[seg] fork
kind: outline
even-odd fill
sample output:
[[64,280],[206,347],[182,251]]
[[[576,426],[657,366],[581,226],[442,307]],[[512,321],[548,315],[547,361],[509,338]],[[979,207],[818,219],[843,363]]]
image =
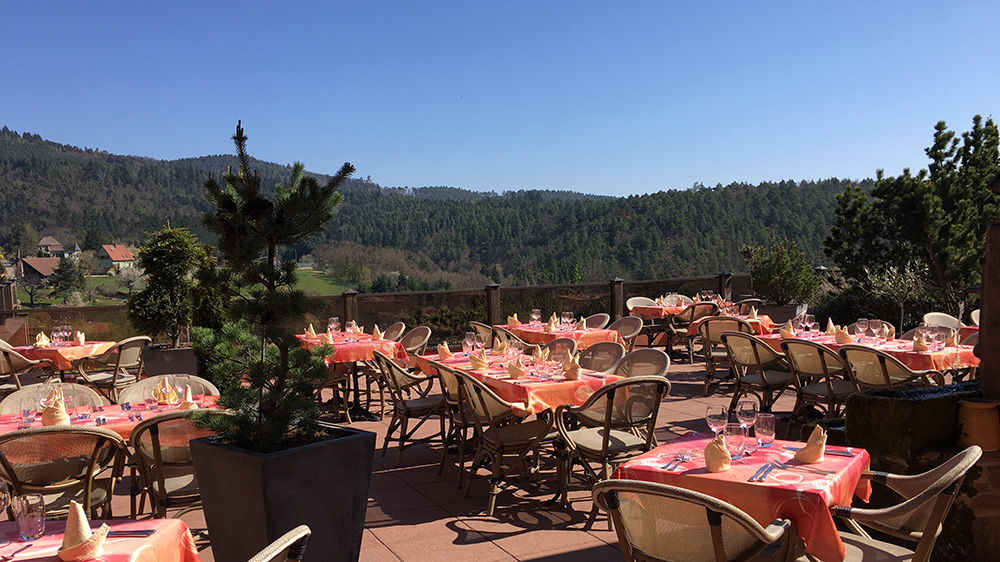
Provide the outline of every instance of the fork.
[[672,471],[679,468],[681,463],[689,461],[691,457],[692,451],[689,449],[684,449],[679,451],[673,460],[663,467],[668,471]]
[[792,466],[781,462],[776,459],[771,459],[771,464],[777,468],[788,470],[796,469],[819,474],[835,474],[835,472],[807,466]]
[[31,547],[33,543],[29,543],[24,546],[14,551],[7,555],[0,556],[0,562],[7,562],[14,559],[17,554]]

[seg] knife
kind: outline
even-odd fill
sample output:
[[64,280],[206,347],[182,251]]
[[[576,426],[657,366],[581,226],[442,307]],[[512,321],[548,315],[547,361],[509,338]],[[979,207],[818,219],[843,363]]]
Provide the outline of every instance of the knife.
[[769,465],[763,465],[758,468],[758,469],[747,481],[752,482],[757,481],[758,477],[766,470]]
[[138,529],[134,530],[129,530],[109,531],[106,536],[113,537],[148,537],[155,533],[155,529]]
[[[848,451],[838,451],[827,449],[824,450],[825,454],[837,455],[841,456],[854,457],[857,455],[853,453]],[[802,447],[785,447],[786,450],[794,451],[798,451],[802,449]]]

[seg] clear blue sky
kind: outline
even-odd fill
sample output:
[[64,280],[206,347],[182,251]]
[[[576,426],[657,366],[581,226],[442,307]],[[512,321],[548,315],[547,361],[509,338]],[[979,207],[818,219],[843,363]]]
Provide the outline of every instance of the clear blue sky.
[[555,189],[622,195],[738,181],[872,177],[879,167],[891,174],[927,166],[924,154],[938,119],[958,131],[969,130],[973,114],[1000,118],[1000,2],[825,2],[781,1],[751,2],[424,1],[290,2],[54,2],[41,0],[0,2],[0,124],[67,144],[164,159],[233,152],[230,136],[242,118],[253,156],[278,163],[304,162],[308,170],[331,174],[346,160],[384,186],[446,185],[478,190]]

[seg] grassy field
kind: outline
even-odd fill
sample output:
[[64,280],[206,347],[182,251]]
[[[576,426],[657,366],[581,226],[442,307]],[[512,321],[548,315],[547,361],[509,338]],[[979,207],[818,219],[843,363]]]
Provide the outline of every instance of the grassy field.
[[333,278],[322,272],[315,271],[311,268],[298,268],[298,288],[304,291],[307,295],[314,296],[339,295],[346,290],[352,288],[352,286],[343,282],[341,279]]

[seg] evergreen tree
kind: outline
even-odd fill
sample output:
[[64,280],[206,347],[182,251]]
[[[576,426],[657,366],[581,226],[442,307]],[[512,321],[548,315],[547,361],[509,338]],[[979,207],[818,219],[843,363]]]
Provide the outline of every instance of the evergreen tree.
[[49,284],[52,289],[52,295],[68,299],[70,295],[75,292],[83,292],[86,287],[84,275],[82,270],[73,259],[64,256],[59,259],[58,267],[49,279]]

